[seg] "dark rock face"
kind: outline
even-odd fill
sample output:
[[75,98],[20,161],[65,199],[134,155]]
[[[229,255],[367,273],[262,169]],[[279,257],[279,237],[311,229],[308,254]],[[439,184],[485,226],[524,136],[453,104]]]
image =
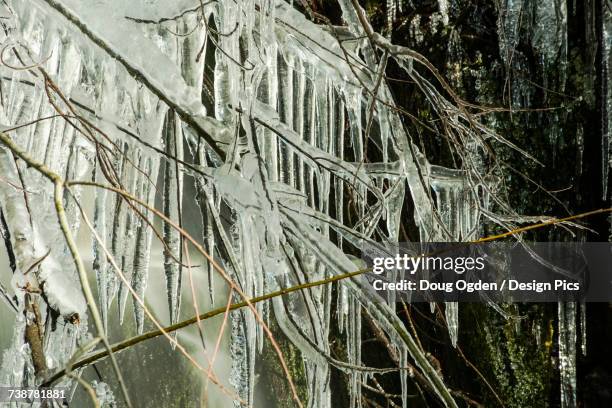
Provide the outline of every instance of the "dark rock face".
[[[404,1],[393,9],[377,1],[366,1],[364,5],[375,28],[397,44],[409,46],[427,57],[466,102],[492,109],[469,109],[482,115],[486,123],[509,140],[534,155],[540,164],[526,160],[510,149],[499,148],[495,152],[507,166],[503,173],[509,201],[518,212],[524,214],[572,214],[609,206],[609,86],[610,10],[600,0],[589,0],[582,2],[553,0],[485,1]],[[501,400],[506,407],[561,406],[560,384],[566,380],[559,370],[558,345],[568,328],[559,326],[557,305],[532,305],[503,306],[505,312],[521,319],[507,319],[485,305],[467,305],[461,308],[459,339],[461,353],[449,346],[444,329],[430,323],[428,307],[412,306],[423,313],[411,312],[418,326],[427,333],[422,340],[437,358],[451,388],[463,390],[485,406],[498,406]],[[586,308],[586,326],[577,315],[570,316],[578,329],[586,330],[583,336],[577,334],[577,401],[563,401],[565,406],[609,406],[611,360],[604,346],[611,340],[609,325],[611,310],[608,305],[590,304]],[[408,112],[417,112],[418,119],[428,123],[433,117],[419,92],[402,83],[402,71],[391,63],[387,69],[395,99]],[[454,158],[444,139],[405,118],[404,123],[432,162],[452,167]],[[603,215],[588,220],[591,231],[583,231],[576,237],[559,228],[533,233],[527,238],[537,240],[608,240],[610,221]],[[470,362],[480,370],[481,377],[470,366]]]

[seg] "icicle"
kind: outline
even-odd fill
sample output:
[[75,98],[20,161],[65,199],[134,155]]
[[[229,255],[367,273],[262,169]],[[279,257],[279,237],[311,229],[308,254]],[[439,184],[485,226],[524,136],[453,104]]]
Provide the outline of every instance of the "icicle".
[[[296,101],[294,97],[294,71],[293,67],[295,62],[291,56],[279,59],[279,67],[278,71],[279,79],[279,119],[292,129],[294,129],[294,104]],[[291,186],[294,186],[294,158],[293,149],[285,143],[281,143],[279,147],[279,152],[280,180]],[[299,104],[303,104],[300,100]]]
[[[101,306],[101,314],[105,330],[108,326],[108,310],[110,306],[110,299],[108,299],[108,291],[109,279],[107,262],[107,258],[101,246],[106,242],[99,243],[96,239],[93,242],[93,269],[96,275],[99,302]],[[107,223],[106,217],[107,213],[106,207],[107,193],[107,189],[97,189],[95,192],[94,215],[94,227],[98,235],[103,239],[107,237],[106,227]],[[102,182],[103,178],[102,172],[99,165],[96,165],[94,172],[94,182]]]
[[579,305],[580,309],[580,343],[582,356],[587,356],[587,303],[582,301]]
[[[277,80],[278,72],[278,55],[276,42],[274,41],[270,51],[266,53],[267,58],[266,63],[268,71],[264,81],[265,91],[265,96],[262,100],[275,110],[278,109],[278,84]],[[268,176],[271,181],[279,181],[278,145],[278,138],[275,133],[268,129],[263,129],[263,157],[267,163]]]
[[[167,248],[164,252],[164,267],[170,319],[171,324],[178,322],[181,294],[182,256],[183,250],[181,246],[182,240],[179,232],[168,223],[164,223],[164,242]],[[163,196],[164,214],[178,225],[182,225],[181,217],[182,197],[182,175],[175,161],[166,161],[164,168],[164,181]],[[180,127],[176,124],[177,119],[174,112],[170,111],[167,116],[164,132],[165,148],[169,155],[182,159],[182,143]]]
[[[339,120],[337,121],[339,129],[338,130],[338,135],[336,143],[336,155],[342,160],[344,160],[345,120],[345,108],[343,99],[339,99]],[[343,224],[344,221],[344,192],[345,184],[341,178],[335,177],[335,193],[336,219]],[[338,238],[338,246],[342,249],[343,242],[341,237]]]
[[398,178],[389,180],[390,184],[392,185],[389,192],[387,192],[388,197],[385,201],[386,218],[388,238],[391,242],[399,242],[399,237],[401,222],[401,214],[404,203],[405,193],[405,185],[403,179]]
[[[307,80],[303,74],[305,68],[301,61],[297,59],[296,63],[296,68],[294,72],[294,95],[296,95],[296,100],[301,102],[294,104],[294,128],[301,138],[302,140],[306,140],[306,134],[305,132],[308,125],[308,118],[305,113],[310,110],[310,106],[305,99],[307,90]],[[294,165],[294,169],[295,177],[292,186],[300,190],[304,189],[304,181],[305,162],[297,155],[293,154],[295,162]]]
[[[134,268],[133,270],[136,238],[138,224],[137,215],[131,210],[126,213],[125,229],[123,233],[125,240],[125,244],[121,249],[119,262],[120,267],[127,281],[131,282],[133,278]],[[124,186],[128,191],[133,193],[139,190],[140,184],[144,182],[145,176],[139,172],[134,166],[142,166],[142,163],[138,160],[133,152],[129,153],[132,164],[129,170],[129,177]],[[126,305],[129,292],[125,283],[121,280],[119,283],[118,296],[119,323],[123,323]]]
[[[116,195],[110,195],[110,203],[102,203],[101,211],[107,212],[104,216],[107,223],[108,237],[110,244],[106,243],[112,255],[121,267],[121,256],[125,248],[125,238],[124,234],[128,218],[127,213],[129,210],[126,203]],[[114,268],[110,262],[104,262],[105,266],[104,277],[100,281],[104,285],[98,290],[104,292],[100,296],[104,303],[103,309],[108,310],[119,288],[119,279]],[[118,151],[114,161],[113,166],[122,183],[128,182],[128,175],[130,166],[127,162],[127,154],[128,146],[125,144],[119,144],[121,151]],[[104,312],[102,312],[104,321],[108,320]],[[105,257],[104,251],[100,251],[100,256]]]
[[[212,186],[208,186],[203,178],[197,178],[195,183],[196,191],[196,197],[195,199],[199,209],[202,222],[202,237],[205,250],[214,261],[216,259],[215,250],[216,241],[215,222],[213,212],[210,206],[216,201],[214,197],[214,190]],[[206,262],[206,268],[209,297],[211,304],[214,304],[214,298],[215,288],[214,277],[216,273],[212,262]],[[192,155],[196,157],[201,166],[206,167],[208,163],[204,146],[199,145],[192,148]],[[213,197],[208,197],[209,194]]]
[[[134,290],[138,297],[143,301],[145,300],[145,293],[148,280],[150,257],[151,242],[153,233],[151,228],[144,220],[140,220],[137,228],[136,237],[136,242],[134,258],[133,273],[131,283]],[[134,298],[133,302],[135,322],[136,322],[137,331],[141,333],[144,327],[144,313],[143,308],[139,302]],[[141,184],[140,196],[146,199],[146,202],[152,205],[155,197],[155,190],[150,181],[146,180]],[[145,162],[143,169],[148,174],[157,174],[157,170],[159,159],[148,158]],[[145,209],[142,214],[152,224],[153,218],[149,211]]]
[[498,32],[500,48],[500,54],[502,58],[507,64],[511,63],[512,57],[519,40],[521,15],[525,9],[525,0],[506,0],[498,7]]
[[[215,236],[213,223],[213,219],[212,211],[209,206],[204,203],[204,211],[206,215],[205,233],[206,243],[206,249],[213,260],[215,255]],[[207,270],[209,290],[209,295],[211,303],[213,303],[215,298],[214,296],[215,288],[214,277],[217,272],[215,271],[214,266],[212,262],[207,262],[208,267]],[[211,188],[210,194],[214,194]]]
[[[329,99],[327,78],[323,77],[317,77],[314,84],[315,88],[317,123],[315,146],[327,151],[329,140]],[[319,208],[323,213],[327,214],[329,209],[328,203],[330,174],[326,172],[322,172],[318,178],[318,198]]]
[[612,111],[612,65],[611,61],[612,57],[612,11],[607,3],[602,3],[602,37],[603,42],[602,47],[602,80],[604,83],[602,87],[606,94],[601,96],[604,98],[601,108],[601,128],[603,137],[602,144],[602,181],[603,201],[607,200],[608,193],[607,189],[608,185],[609,173],[612,162],[612,119],[609,118]]
[[559,332],[558,336],[559,348],[559,361],[561,396],[561,408],[576,407],[576,343],[577,339],[576,326],[576,302],[558,302],[558,312]]
[[458,307],[458,302],[445,302],[445,316],[450,339],[453,347],[456,347],[457,343],[458,335],[459,324]]

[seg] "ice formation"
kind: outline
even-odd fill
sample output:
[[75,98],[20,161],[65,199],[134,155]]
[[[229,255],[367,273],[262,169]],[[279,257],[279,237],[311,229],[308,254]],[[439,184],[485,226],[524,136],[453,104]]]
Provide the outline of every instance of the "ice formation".
[[[342,47],[334,27],[317,26],[288,3],[278,0],[209,1],[194,7],[192,1],[154,2],[149,1],[13,0],[3,8],[3,48],[1,122],[4,129],[34,122],[9,133],[34,161],[44,163],[67,180],[87,180],[120,188],[152,207],[157,193],[162,197],[164,262],[170,322],[178,321],[184,256],[182,239],[174,226],[183,226],[182,205],[188,199],[183,186],[187,177],[193,178],[202,219],[204,248],[219,262],[246,296],[259,296],[273,290],[356,270],[343,248],[374,240],[398,241],[406,191],[410,194],[422,240],[469,240],[479,235],[479,225],[489,206],[489,181],[478,174],[484,139],[508,143],[478,123],[466,130],[464,113],[412,68],[415,56],[399,50],[395,60],[421,88],[434,111],[457,129],[453,135],[467,149],[459,169],[448,169],[430,164],[407,134],[385,81],[377,85],[379,67],[359,14],[348,0],[339,1],[353,41]],[[86,306],[71,259],[53,213],[52,187],[36,170],[15,159],[8,149],[0,147],[0,164],[5,183],[0,187],[0,198],[15,255],[14,288],[20,313],[24,311],[23,285],[42,286],[47,297],[36,300],[45,314],[53,315],[43,331],[49,369],[61,367],[82,341],[87,328]],[[330,357],[330,321],[336,312],[347,343],[349,365],[360,366],[362,312],[367,311],[396,346],[401,361],[412,360],[445,406],[457,406],[444,381],[390,306],[367,297],[357,279],[339,283],[336,292],[328,285],[256,305],[265,320],[273,313],[281,330],[303,354],[310,407],[330,408],[329,365],[343,366]],[[111,302],[118,301],[120,318],[124,319],[129,292],[112,267],[100,245],[109,248],[137,294],[143,298],[147,284],[154,213],[109,190],[96,188],[93,222],[104,243],[92,242],[99,304],[106,327]],[[250,310],[232,313],[233,385],[243,400],[252,403],[257,360],[265,335]],[[26,385],[37,381],[23,336],[26,322],[17,317],[14,344],[5,356],[0,381]],[[360,388],[367,374],[350,370],[351,405],[360,406]],[[446,304],[446,318],[453,345],[458,336],[458,304]],[[64,197],[74,233],[78,230],[80,213],[71,196]],[[514,45],[513,13],[504,22],[506,50]],[[137,329],[143,331],[144,314],[139,302],[132,302]],[[365,162],[365,145],[380,152],[381,162]],[[401,371],[405,407],[409,372]],[[563,46],[563,35],[539,39]],[[216,271],[207,264],[212,296]],[[353,205],[359,220],[349,220],[347,205]],[[447,20],[448,1],[439,1],[440,10]],[[337,293],[338,310],[331,310],[332,294]],[[110,395],[100,383],[97,394]],[[564,379],[572,376],[568,361]],[[374,88],[377,100],[372,110]]]
[[[526,55],[517,48],[521,40],[529,42],[544,73],[544,86],[565,93],[567,58],[568,2],[557,0],[534,1],[528,0],[504,0],[498,6],[498,34],[500,46],[500,54],[510,71],[520,71],[526,64]],[[559,349],[559,367],[561,375],[561,407],[572,407],[576,405],[576,346],[578,325],[576,303],[559,303],[558,310],[559,331],[558,335]],[[607,93],[601,114],[601,125],[604,138],[602,144],[603,200],[607,197],[608,174],[610,165],[610,124],[609,117],[611,98],[609,83],[610,73],[607,68],[610,63],[609,49],[612,41],[609,36],[612,21],[610,8],[603,6],[601,28],[603,39],[603,68],[602,78]],[[532,90],[524,85],[524,81],[511,77],[508,91],[511,96],[510,107],[522,108],[530,106]],[[586,352],[585,305],[581,305],[580,331],[582,352]],[[595,26],[595,14],[586,7],[585,23],[588,31],[600,31]],[[583,130],[579,127],[576,137],[581,161],[583,151]],[[561,130],[552,125],[549,138],[554,146]],[[598,41],[592,38],[593,47]]]
[[612,120],[610,120],[610,114],[612,111],[612,11],[607,3],[601,5],[602,27],[602,42],[603,46],[602,53],[602,87],[605,91],[604,95],[605,101],[602,107],[601,118],[601,122],[603,138],[602,147],[602,166],[603,176],[602,181],[603,199],[606,200],[608,196],[608,177],[610,168],[612,165]]
[[578,305],[574,302],[560,302],[558,306],[559,330],[558,338],[559,346],[559,357],[561,389],[561,407],[575,407],[577,402],[576,397],[576,356],[577,326],[576,322]]

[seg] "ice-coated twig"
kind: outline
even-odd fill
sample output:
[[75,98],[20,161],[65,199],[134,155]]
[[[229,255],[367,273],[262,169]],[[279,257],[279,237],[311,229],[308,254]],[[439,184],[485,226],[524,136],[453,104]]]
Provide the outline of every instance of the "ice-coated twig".
[[89,283],[86,270],[72,234],[69,223],[66,216],[63,200],[64,194],[64,183],[60,176],[51,170],[46,166],[34,160],[25,152],[11,140],[9,136],[0,131],[0,142],[50,181],[54,186],[54,202],[59,224],[71,254],[80,279],[83,292],[89,309],[92,315],[97,331],[109,353],[114,370],[121,387],[124,399],[128,407],[132,407],[128,392],[120,370],[109,343],[105,333],[104,326]]

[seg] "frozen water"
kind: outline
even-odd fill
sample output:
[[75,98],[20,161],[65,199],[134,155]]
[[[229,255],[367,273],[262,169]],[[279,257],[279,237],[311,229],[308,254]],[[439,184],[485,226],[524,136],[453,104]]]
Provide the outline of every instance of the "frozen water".
[[[385,80],[372,98],[380,65],[351,2],[340,0],[350,42],[339,42],[334,28],[314,24],[287,2],[267,0],[207,3],[204,10],[190,10],[193,2],[35,0],[30,3],[14,0],[10,2],[11,25],[3,41],[19,41],[27,64],[40,64],[68,99],[60,105],[83,117],[78,132],[60,116],[34,123],[10,134],[30,156],[66,177],[120,187],[150,206],[161,203],[161,211],[171,222],[162,222],[166,287],[166,295],[171,323],[179,321],[184,256],[181,235],[171,224],[184,225],[183,210],[195,200],[186,194],[187,179],[194,179],[196,204],[201,212],[204,247],[246,296],[257,296],[285,287],[356,270],[356,265],[344,252],[345,245],[399,241],[401,217],[409,193],[422,241],[466,241],[479,236],[482,214],[489,210],[489,184],[479,174],[484,139],[512,145],[480,124],[466,131],[466,115],[412,68],[413,58],[402,52],[396,61],[423,93],[435,114],[445,117],[465,141],[461,169],[448,169],[430,164],[406,132]],[[257,311],[266,320],[273,318],[303,358],[310,408],[330,408],[330,326],[336,317],[345,340],[349,366],[361,366],[362,314],[365,309],[397,347],[401,365],[412,360],[445,406],[457,406],[441,377],[391,307],[366,295],[361,281],[351,279],[256,305]],[[54,367],[64,364],[82,333],[68,326],[76,313],[80,315],[82,331],[87,331],[85,305],[72,262],[54,217],[51,186],[33,169],[26,167],[1,148],[0,165],[10,184],[0,184],[0,202],[7,217],[17,264],[14,283],[44,285],[49,307],[64,315],[63,325],[44,335],[59,344],[51,359]],[[149,276],[154,220],[153,212],[110,191],[95,189],[94,225],[103,242],[92,242],[99,304],[106,327],[111,306],[116,299],[121,320],[125,320],[129,291],[110,265],[101,246],[107,246],[138,296],[144,297]],[[261,325],[247,309],[231,314],[232,385],[247,404],[253,403],[256,364],[265,339]],[[2,65],[0,73],[9,80],[0,107],[0,123],[10,127],[57,113],[48,101],[42,79]],[[32,379],[21,376],[32,370],[17,322],[15,339],[0,374],[24,385]],[[523,2],[510,0],[500,28],[504,32],[503,51],[507,54],[516,46],[517,10]],[[350,406],[361,406],[361,384],[368,378],[357,370],[349,374]],[[538,31],[545,63],[553,61],[546,43],[562,51],[565,37]],[[449,335],[456,346],[459,327],[457,303],[446,304]],[[75,233],[79,225],[79,213],[72,197],[64,197]],[[144,312],[138,302],[133,303],[137,331],[144,330]],[[95,385],[98,396],[112,406],[112,395],[104,383]],[[29,211],[20,185],[41,208],[40,214]],[[407,406],[408,371],[401,370],[403,405]],[[438,1],[443,23],[448,23],[449,1]],[[216,272],[206,263],[212,300]],[[49,251],[35,273],[26,275],[25,270]],[[390,24],[398,3],[388,1]],[[7,51],[8,62],[19,67],[19,58]],[[553,18],[549,11],[537,9],[542,21]],[[338,310],[330,310],[336,293]],[[395,47],[383,38],[376,41]],[[25,370],[12,372],[16,364]],[[369,155],[380,160],[371,164]]]

